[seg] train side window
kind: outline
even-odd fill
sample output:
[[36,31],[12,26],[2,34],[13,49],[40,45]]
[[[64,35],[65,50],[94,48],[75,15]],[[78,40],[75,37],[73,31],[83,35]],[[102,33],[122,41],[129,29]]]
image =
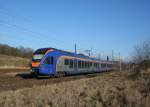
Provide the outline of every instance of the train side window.
[[99,63],[97,63],[97,68],[99,68]]
[[96,63],[94,63],[94,67],[96,68]]
[[89,62],[87,62],[87,68],[89,68]]
[[103,69],[104,68],[106,67],[106,64],[103,64],[101,65]]
[[81,68],[81,61],[78,61],[78,67]]
[[109,65],[107,66],[111,68],[113,66],[111,64],[107,64]]
[[110,64],[107,64],[107,67],[110,67]]
[[110,64],[110,68],[112,68],[112,64]]
[[70,60],[70,68],[73,68],[73,60]]
[[98,68],[98,63],[96,63],[96,68]]
[[85,68],[88,68],[88,62],[86,60],[85,64]]
[[65,65],[69,65],[69,59],[65,59],[64,63]]
[[82,64],[84,64],[82,60],[81,63],[81,67],[82,69],[84,65]]
[[85,60],[85,68],[87,68],[87,62]]
[[81,68],[83,68],[83,61],[81,61]]
[[46,58],[44,62],[44,64],[53,64],[53,60],[54,60],[52,56],[50,56]]
[[78,67],[77,66],[77,60],[73,60],[74,64],[74,68]]
[[86,62],[82,61],[82,68],[85,68],[85,63]]
[[87,64],[87,68],[89,68],[90,63],[88,61]]
[[89,67],[93,66],[92,65],[92,62],[89,62]]
[[101,64],[99,64],[99,68],[101,68]]
[[90,66],[91,68],[93,63],[91,62],[90,62]]

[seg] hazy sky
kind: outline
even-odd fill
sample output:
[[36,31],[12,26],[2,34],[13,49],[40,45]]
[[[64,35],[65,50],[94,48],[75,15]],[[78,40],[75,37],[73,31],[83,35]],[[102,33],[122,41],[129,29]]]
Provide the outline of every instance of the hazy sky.
[[112,49],[117,55],[119,51],[123,57],[127,57],[131,54],[135,45],[149,38],[150,36],[150,0],[0,0],[0,43],[4,43],[13,46],[21,46],[30,47],[34,49],[45,47],[53,47],[61,49],[68,50],[72,51],[74,48],[74,44],[77,43],[77,49],[92,49],[96,52],[100,52],[104,54],[111,53]]

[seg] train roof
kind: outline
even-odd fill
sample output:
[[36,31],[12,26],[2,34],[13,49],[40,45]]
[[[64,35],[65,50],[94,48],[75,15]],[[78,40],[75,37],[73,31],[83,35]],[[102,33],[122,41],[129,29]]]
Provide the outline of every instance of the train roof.
[[[37,53],[39,51],[44,51],[46,54],[47,51],[52,49],[56,51],[59,51],[72,56],[73,55],[75,55],[75,53],[62,50],[54,48],[48,47],[50,48],[42,48],[38,49],[33,53]],[[78,56],[76,57],[79,57],[93,60],[102,61],[107,61],[105,60],[101,60],[94,58],[92,58],[86,55],[80,53],[76,55]]]
[[[47,51],[51,49],[56,50],[54,51],[59,51],[64,53],[72,55],[75,54],[75,53],[62,50],[54,48],[50,48],[52,47],[48,48],[41,48],[34,52],[36,53],[38,51],[43,50]],[[91,58],[90,57],[80,53],[76,55],[80,56],[85,57],[87,58]]]

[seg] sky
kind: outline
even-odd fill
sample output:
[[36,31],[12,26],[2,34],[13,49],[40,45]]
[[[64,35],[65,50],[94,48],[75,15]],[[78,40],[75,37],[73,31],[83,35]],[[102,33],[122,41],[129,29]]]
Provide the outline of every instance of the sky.
[[77,44],[77,48],[78,52],[89,49],[92,49],[93,53],[101,53],[102,55],[111,54],[112,50],[117,57],[119,51],[122,57],[126,58],[131,56],[135,45],[139,44],[148,39],[150,39],[150,0],[0,0],[0,43],[9,45],[17,47],[18,46],[30,47],[31,48],[36,49],[44,47],[52,47],[69,51],[73,51],[75,42]]

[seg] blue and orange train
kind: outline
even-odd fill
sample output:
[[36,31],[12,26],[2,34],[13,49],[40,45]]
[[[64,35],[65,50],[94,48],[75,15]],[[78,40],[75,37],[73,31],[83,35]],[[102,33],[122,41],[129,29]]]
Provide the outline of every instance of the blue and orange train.
[[108,71],[112,70],[113,65],[112,61],[104,61],[89,57],[84,55],[78,54],[73,53],[57,49],[53,48],[43,48],[36,50],[33,55],[31,67],[33,72],[38,75],[45,75],[52,76],[56,76],[60,74],[73,74],[88,73],[101,72]]

